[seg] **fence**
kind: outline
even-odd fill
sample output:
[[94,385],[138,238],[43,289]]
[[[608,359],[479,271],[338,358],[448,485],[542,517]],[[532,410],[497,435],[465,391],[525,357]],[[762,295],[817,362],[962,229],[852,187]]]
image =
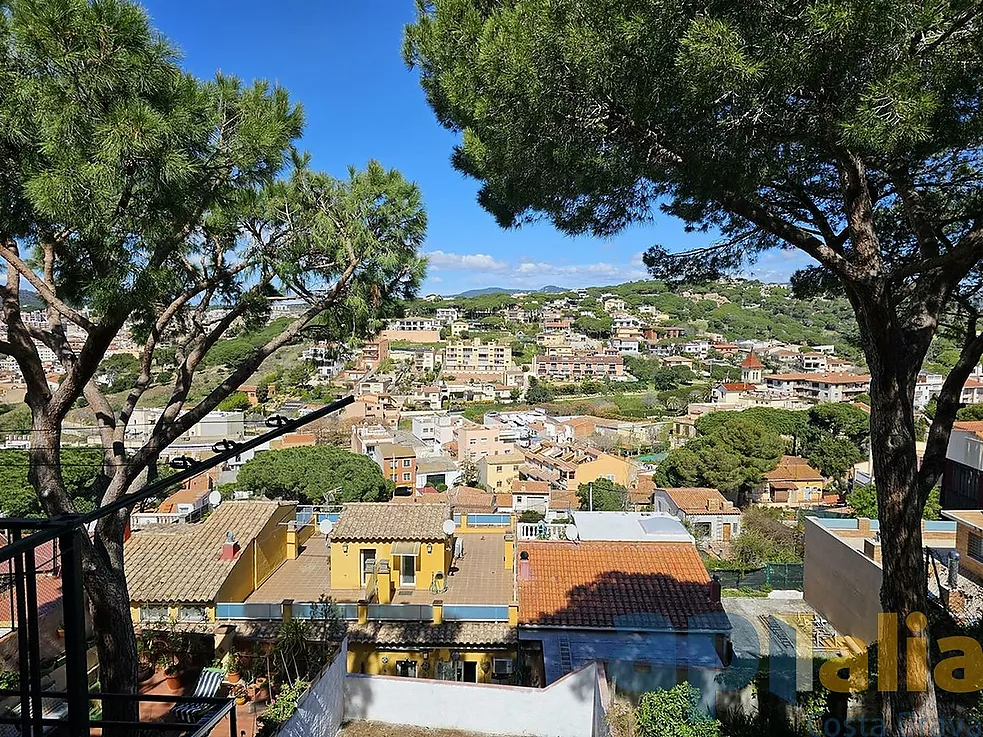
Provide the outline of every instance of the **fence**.
[[433,609],[431,605],[417,604],[368,604],[368,620],[399,620],[422,621],[431,621],[433,617]]
[[803,564],[773,564],[769,563],[763,568],[746,571],[731,569],[719,569],[710,571],[711,575],[716,576],[722,587],[735,589],[744,588],[758,589],[767,586],[773,589],[786,590],[803,590]]
[[445,621],[486,621],[499,622],[508,621],[508,606],[492,605],[452,605],[448,604],[443,607],[443,616]]
[[544,522],[536,523],[517,523],[517,538],[520,540],[531,540],[535,539],[546,540],[567,540],[567,525],[559,524],[548,524]]

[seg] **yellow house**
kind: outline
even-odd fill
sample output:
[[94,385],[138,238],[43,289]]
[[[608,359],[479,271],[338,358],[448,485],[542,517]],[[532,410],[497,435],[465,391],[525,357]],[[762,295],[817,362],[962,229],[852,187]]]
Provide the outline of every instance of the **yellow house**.
[[580,444],[559,444],[543,443],[537,450],[524,453],[527,463],[523,466],[522,475],[535,480],[546,481],[556,488],[575,490],[581,485],[605,478],[628,488],[633,488],[637,480],[637,465],[632,461]]
[[525,457],[520,453],[512,453],[484,456],[478,462],[479,481],[482,486],[490,491],[503,490],[509,490],[512,481],[519,478],[519,468],[525,461]]
[[582,462],[577,465],[572,481],[567,484],[567,489],[576,489],[582,484],[593,482],[601,478],[606,478],[627,488],[633,487],[637,480],[637,465],[632,461],[592,449],[588,449],[587,455],[589,459]]
[[190,524],[152,525],[133,532],[123,548],[133,621],[147,623],[174,620],[187,623],[214,621],[216,602],[242,602],[280,567],[287,557],[288,520],[294,519],[296,507],[293,503],[248,500],[224,502],[202,522]]
[[363,592],[358,598],[385,604],[391,603],[395,592],[412,590],[437,592],[445,588],[451,562],[453,538],[443,528],[451,517],[450,507],[446,504],[394,506],[384,501],[345,504],[330,534],[330,578],[332,594],[341,593],[340,599],[350,599],[346,594],[355,591]]

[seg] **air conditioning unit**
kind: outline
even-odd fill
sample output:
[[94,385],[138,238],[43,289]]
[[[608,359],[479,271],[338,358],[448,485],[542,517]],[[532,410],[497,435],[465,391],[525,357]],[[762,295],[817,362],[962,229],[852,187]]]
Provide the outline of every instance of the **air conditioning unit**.
[[510,659],[494,659],[493,670],[494,675],[499,676],[504,676],[511,675],[513,671],[513,661]]

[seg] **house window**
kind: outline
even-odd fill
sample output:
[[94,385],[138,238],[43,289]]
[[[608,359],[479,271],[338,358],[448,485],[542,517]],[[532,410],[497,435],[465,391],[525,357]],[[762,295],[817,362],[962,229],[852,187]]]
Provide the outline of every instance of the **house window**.
[[409,468],[411,465],[411,459],[403,459],[403,460],[402,464],[404,468]]
[[970,532],[968,538],[968,555],[978,562],[983,562],[983,537],[975,533]]
[[498,466],[496,466],[496,472],[501,473],[503,469],[504,468],[500,465]]
[[202,622],[207,621],[207,612],[205,606],[181,606],[179,609],[179,614],[178,619],[182,622]]
[[411,473],[407,472],[408,473],[403,473],[402,477],[403,481],[410,481],[411,479]]
[[163,622],[169,620],[169,607],[165,604],[153,603],[149,603],[140,606],[140,621],[145,622]]

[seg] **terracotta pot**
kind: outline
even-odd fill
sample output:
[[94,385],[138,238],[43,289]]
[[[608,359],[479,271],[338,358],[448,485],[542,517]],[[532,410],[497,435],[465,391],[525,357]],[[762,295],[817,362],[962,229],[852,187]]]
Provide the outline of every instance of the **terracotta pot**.
[[243,696],[238,696],[240,697],[236,697],[235,701],[237,705],[243,705],[247,703],[247,697]]
[[181,691],[183,687],[183,673],[179,671],[180,672],[169,673],[165,673],[166,681],[169,689],[174,692]]
[[241,678],[241,674],[235,671],[231,671],[226,674],[226,678],[227,682],[234,684],[240,682]]
[[255,685],[255,692],[254,699],[257,701],[268,701],[270,697],[268,682],[266,678],[257,678]]
[[58,628],[56,631],[56,636],[60,639],[64,639],[65,635],[65,629],[63,628]]

